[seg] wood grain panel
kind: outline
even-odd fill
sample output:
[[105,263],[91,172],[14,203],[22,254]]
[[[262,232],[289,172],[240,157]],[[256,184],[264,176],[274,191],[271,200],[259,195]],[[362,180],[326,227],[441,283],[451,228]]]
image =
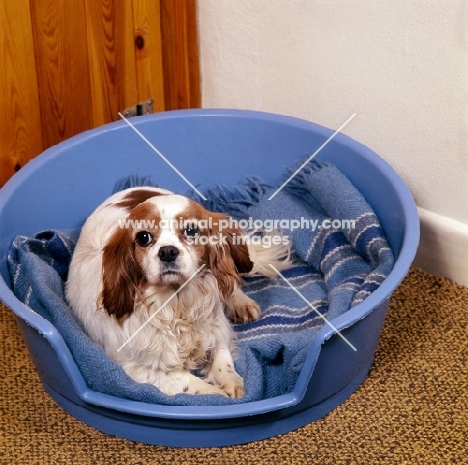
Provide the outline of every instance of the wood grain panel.
[[188,82],[191,108],[197,108],[201,107],[201,83],[199,59],[198,27],[197,18],[197,4],[196,0],[191,0],[186,3],[186,21],[185,25],[186,29],[186,65],[188,69]]
[[161,27],[166,110],[200,107],[201,102],[199,80],[199,67],[196,16],[196,0],[161,0]]
[[164,81],[162,57],[162,47],[160,19],[160,5],[158,1],[150,0],[133,0],[134,34],[134,38],[136,55],[137,77],[139,101],[144,101],[152,97],[154,111],[165,111],[164,86]]
[[196,14],[196,0],[0,0],[0,106],[3,118],[0,128],[0,186],[18,169],[43,150],[87,129],[118,119],[117,113],[151,97],[154,102],[154,111],[199,107],[201,103]]
[[89,70],[85,8],[84,0],[35,0],[30,2],[37,68],[44,148],[51,146],[71,136],[93,127],[92,103]]
[[34,50],[30,20],[29,2],[22,0],[2,0],[0,4],[0,21],[2,25],[0,32],[0,105],[2,120],[0,126],[0,186],[28,161],[42,151],[41,123],[39,109],[39,103],[34,56]]
[[137,103],[139,98],[138,94],[135,58],[135,49],[133,41],[133,14],[131,1],[111,0],[86,0],[90,77],[94,125],[98,126],[118,119],[118,112]]

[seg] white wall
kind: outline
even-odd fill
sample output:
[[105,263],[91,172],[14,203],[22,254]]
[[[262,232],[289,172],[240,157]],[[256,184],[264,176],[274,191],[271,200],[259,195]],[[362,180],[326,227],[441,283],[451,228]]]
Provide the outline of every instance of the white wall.
[[225,107],[267,111],[300,117],[336,129],[354,113],[358,113],[343,132],[373,149],[390,163],[408,184],[419,207],[422,233],[415,264],[431,272],[440,274],[468,286],[468,0],[198,0],[203,107]]
[[275,112],[304,118],[334,129],[338,128],[353,112],[358,114],[343,131],[371,148],[392,164],[409,186],[419,207],[468,225],[468,1],[458,0],[198,0],[203,106],[241,108]]

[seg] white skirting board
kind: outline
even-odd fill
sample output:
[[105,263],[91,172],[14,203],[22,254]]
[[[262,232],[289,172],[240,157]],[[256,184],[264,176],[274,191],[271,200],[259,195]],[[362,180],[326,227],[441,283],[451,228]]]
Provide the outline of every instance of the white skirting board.
[[418,208],[421,227],[421,231],[420,244],[413,265],[426,271],[437,275],[445,277],[461,285],[468,286],[468,225],[421,208]]

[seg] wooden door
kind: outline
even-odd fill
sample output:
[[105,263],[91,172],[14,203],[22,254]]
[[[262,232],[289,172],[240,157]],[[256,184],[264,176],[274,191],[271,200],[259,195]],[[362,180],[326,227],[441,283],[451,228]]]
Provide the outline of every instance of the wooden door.
[[119,119],[118,113],[142,101],[153,100],[153,111],[200,107],[197,29],[195,0],[3,0],[0,3],[0,106],[4,120],[0,127],[0,186],[27,162],[45,149],[83,131]]

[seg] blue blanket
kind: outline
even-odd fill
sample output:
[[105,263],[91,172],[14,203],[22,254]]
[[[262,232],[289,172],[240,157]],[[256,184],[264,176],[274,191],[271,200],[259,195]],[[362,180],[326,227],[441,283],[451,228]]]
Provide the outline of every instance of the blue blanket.
[[[136,383],[95,344],[89,339],[73,316],[65,300],[63,286],[79,230],[39,232],[35,237],[17,236],[11,245],[8,260],[14,291],[19,299],[54,325],[65,340],[90,389],[119,397],[150,403],[170,405],[222,405],[253,401],[272,397],[289,392],[293,389],[313,337],[324,323],[314,308],[331,321],[364,299],[381,284],[393,267],[393,256],[377,217],[368,203],[352,184],[334,165],[313,160],[275,196],[268,200],[277,189],[258,178],[248,178],[245,184],[232,189],[216,185],[205,193],[207,200],[202,202],[209,210],[226,212],[237,219],[260,219],[266,224],[275,220],[292,242],[296,258],[292,268],[282,273],[294,289],[280,277],[273,279],[257,277],[245,278],[244,291],[262,306],[262,316],[257,322],[234,326],[238,337],[238,356],[235,367],[245,380],[246,396],[242,399],[231,399],[218,396],[164,395],[154,386]],[[129,178],[120,187],[154,184],[149,180]],[[314,307],[309,306],[296,291],[306,298]],[[202,201],[193,193],[194,200]]]

